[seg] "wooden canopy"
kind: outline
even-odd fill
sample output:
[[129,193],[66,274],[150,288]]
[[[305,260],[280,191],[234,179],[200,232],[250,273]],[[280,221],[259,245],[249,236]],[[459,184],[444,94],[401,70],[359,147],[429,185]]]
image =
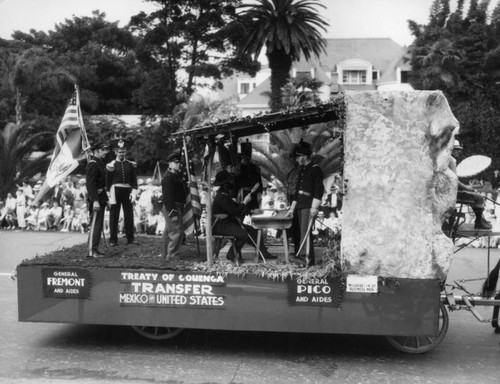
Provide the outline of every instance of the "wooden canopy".
[[236,137],[242,137],[282,130],[286,129],[336,120],[340,118],[340,112],[335,104],[329,102],[324,104],[320,104],[315,106],[281,111],[273,113],[269,113],[208,123],[193,128],[189,130],[180,131],[172,134],[176,136],[181,135],[194,137],[220,135],[230,135]]

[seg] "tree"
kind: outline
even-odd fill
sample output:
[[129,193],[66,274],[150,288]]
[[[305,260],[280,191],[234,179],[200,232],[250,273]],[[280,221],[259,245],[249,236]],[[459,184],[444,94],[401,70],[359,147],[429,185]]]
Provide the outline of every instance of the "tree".
[[258,58],[263,48],[266,47],[266,53],[271,71],[271,95],[270,106],[272,111],[280,110],[282,106],[282,89],[289,81],[292,62],[300,60],[302,53],[307,61],[313,55],[317,57],[325,50],[326,42],[321,35],[320,30],[326,31],[328,24],[318,12],[317,7],[325,7],[314,0],[257,0],[257,4],[245,5],[241,6],[241,23],[247,27],[246,37],[241,47],[242,53],[250,54]]
[[[171,114],[176,105],[187,101],[199,85],[196,80],[205,78],[217,80],[232,73],[233,69],[254,74],[260,67],[257,62],[253,62],[249,55],[237,55],[236,45],[242,34],[238,24],[233,22],[236,17],[236,7],[241,0],[148,0],[158,5],[158,9],[148,14],[142,12],[131,19],[130,29],[140,37],[137,48],[137,56],[145,71],[141,88],[135,92],[135,100],[146,108],[163,105],[162,113]],[[178,73],[185,73],[182,78]]]
[[483,154],[492,157],[494,167],[500,167],[500,158],[497,148],[500,141],[500,90],[498,82],[500,78],[500,15],[500,3],[496,6],[490,19],[487,12],[489,0],[470,0],[468,9],[464,10],[464,0],[458,0],[455,11],[451,12],[449,6],[449,0],[434,0],[428,25],[419,25],[410,21],[410,28],[415,38],[410,48],[412,71],[411,84],[417,89],[438,89],[443,91],[449,102],[452,110],[460,123],[460,137],[463,142],[466,155]]
[[38,152],[42,147],[43,142],[53,138],[53,132],[40,132],[33,135],[33,127],[24,127],[10,122],[1,132],[0,137],[0,164],[3,164],[0,168],[0,197],[4,198],[8,192],[14,193],[16,185],[31,178],[38,173],[46,170],[50,162],[49,156],[51,151]]

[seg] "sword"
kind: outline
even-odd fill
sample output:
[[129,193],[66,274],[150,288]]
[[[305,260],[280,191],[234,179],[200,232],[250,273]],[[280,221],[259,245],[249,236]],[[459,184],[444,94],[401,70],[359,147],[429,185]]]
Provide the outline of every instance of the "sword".
[[[308,240],[310,236],[311,229],[315,218],[314,217],[310,217],[309,220],[308,227],[304,238],[303,239],[298,251],[296,254],[297,257],[300,253],[304,245]],[[309,262],[309,246],[306,252],[306,263],[308,264]]]

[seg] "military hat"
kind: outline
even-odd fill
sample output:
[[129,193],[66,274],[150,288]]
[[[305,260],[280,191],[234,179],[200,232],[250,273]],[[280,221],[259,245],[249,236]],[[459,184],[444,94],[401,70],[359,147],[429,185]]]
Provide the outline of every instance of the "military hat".
[[252,144],[247,138],[246,142],[242,142],[241,145],[241,154],[243,157],[248,156],[246,157],[251,157],[252,153]]
[[298,144],[295,144],[295,147],[293,152],[290,157],[305,156],[309,156],[312,154],[311,145],[305,141],[301,140]]
[[169,163],[176,160],[181,161],[181,154],[179,150],[175,150],[168,156],[166,161]]
[[110,147],[109,143],[102,141],[97,141],[92,144],[91,145],[91,149],[93,150],[106,149],[110,149]]
[[234,177],[234,175],[226,170],[221,170],[216,174],[214,183],[212,184],[215,186],[221,186],[232,180]]

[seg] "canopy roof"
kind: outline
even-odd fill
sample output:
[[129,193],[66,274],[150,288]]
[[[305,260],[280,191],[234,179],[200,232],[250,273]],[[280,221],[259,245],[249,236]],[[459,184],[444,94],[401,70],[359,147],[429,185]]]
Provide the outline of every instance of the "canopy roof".
[[329,102],[314,106],[257,115],[214,122],[195,127],[189,130],[178,131],[173,135],[182,135],[194,137],[220,135],[230,135],[234,137],[239,137],[265,133],[313,124],[337,120],[340,118],[339,105]]

